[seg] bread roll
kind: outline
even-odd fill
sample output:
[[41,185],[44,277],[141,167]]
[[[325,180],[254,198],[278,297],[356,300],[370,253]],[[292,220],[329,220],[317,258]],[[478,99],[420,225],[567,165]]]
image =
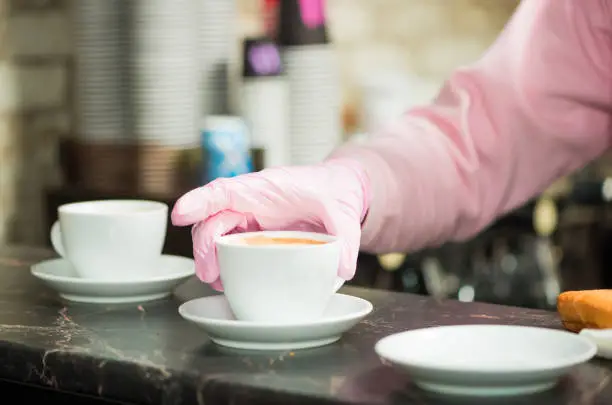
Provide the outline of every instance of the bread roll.
[[585,328],[596,329],[605,329],[612,328],[612,290],[585,290],[583,291],[570,291],[560,294],[557,301],[557,309],[564,326],[571,331],[578,332]]

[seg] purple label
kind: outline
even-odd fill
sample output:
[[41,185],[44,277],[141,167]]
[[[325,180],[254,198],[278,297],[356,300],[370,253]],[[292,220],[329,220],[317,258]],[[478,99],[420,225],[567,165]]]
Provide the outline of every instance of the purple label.
[[298,0],[300,8],[301,18],[304,25],[311,29],[317,28],[319,26],[323,25],[325,21],[324,9],[324,5],[323,0]]
[[281,70],[281,63],[280,56],[276,47],[271,44],[262,44],[260,45],[255,45],[251,47],[248,52],[248,60],[254,72],[259,75],[279,74]]

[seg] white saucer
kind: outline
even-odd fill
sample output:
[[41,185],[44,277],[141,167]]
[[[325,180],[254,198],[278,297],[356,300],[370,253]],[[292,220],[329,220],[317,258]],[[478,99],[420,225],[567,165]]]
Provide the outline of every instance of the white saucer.
[[350,329],[371,312],[373,308],[372,303],[360,298],[342,294],[335,294],[332,298],[325,314],[320,320],[290,325],[266,324],[253,322],[239,321],[235,318],[224,295],[212,296],[189,301],[179,306],[179,314],[185,319],[194,323],[206,331],[212,341],[222,346],[251,350],[292,350],[316,347],[330,344],[340,339],[342,334]]
[[169,296],[174,288],[191,276],[195,274],[195,268],[193,259],[177,256],[163,255],[160,260],[160,265],[158,275],[142,280],[121,281],[84,279],[77,276],[71,264],[65,259],[53,259],[44,261],[32,266],[31,271],[33,275],[58,292],[61,297],[70,301],[88,303],[113,304],[151,301]]
[[488,325],[463,325],[426,328],[399,333],[381,339],[375,346],[375,350],[382,360],[408,372],[416,385],[426,390],[448,395],[495,396],[519,395],[539,392],[554,387],[559,379],[573,367],[591,359],[596,353],[596,346],[586,338],[568,332],[550,329],[518,326]]

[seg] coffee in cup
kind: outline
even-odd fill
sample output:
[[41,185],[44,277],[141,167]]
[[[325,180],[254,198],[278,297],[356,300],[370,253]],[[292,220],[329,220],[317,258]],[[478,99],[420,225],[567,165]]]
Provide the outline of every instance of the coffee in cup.
[[252,246],[277,245],[317,245],[329,243],[325,241],[316,240],[308,238],[284,237],[277,237],[263,236],[252,236],[243,238],[242,241],[246,244]]
[[221,279],[228,302],[237,319],[272,324],[289,324],[315,320],[322,316],[332,296],[342,285],[344,281],[337,276],[340,259],[340,243],[337,237],[320,233],[288,231],[244,233],[222,236],[216,239],[217,254]]
[[70,262],[79,276],[92,279],[126,281],[142,279],[153,276],[159,271],[158,264],[165,239],[168,217],[168,206],[160,202],[141,200],[106,200],[73,203],[60,206],[58,210],[59,219],[52,226],[50,238],[55,251]]

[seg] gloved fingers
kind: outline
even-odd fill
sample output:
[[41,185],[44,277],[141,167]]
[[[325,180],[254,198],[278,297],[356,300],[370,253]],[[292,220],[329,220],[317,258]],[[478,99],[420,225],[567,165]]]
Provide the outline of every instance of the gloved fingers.
[[214,283],[219,277],[219,272],[215,242],[215,238],[219,236],[224,235],[238,228],[247,228],[247,221],[244,215],[229,211],[222,211],[204,221],[197,223],[192,229],[193,251],[197,276],[203,281],[207,283]]
[[345,209],[342,205],[336,202],[330,202],[326,204],[322,203],[319,207],[319,215],[328,233],[339,238],[341,246],[341,254],[338,275],[345,280],[349,280],[353,278],[355,273],[361,238],[361,225],[359,219],[349,209]]
[[269,169],[261,172],[247,174],[228,179],[218,179],[205,186],[193,190],[185,194],[176,202],[171,215],[172,223],[177,226],[191,225],[205,220],[221,211],[229,210],[246,214],[270,224],[262,227],[272,229],[278,228],[288,222],[301,219],[303,209],[291,210],[285,207],[300,207],[303,203],[301,186],[292,183],[292,179],[286,170],[278,170]]
[[218,179],[202,187],[197,188],[188,192],[178,199],[174,206],[171,215],[172,224],[176,226],[183,226],[192,225],[205,220],[210,217],[222,211],[231,209],[231,199],[226,179]]
[[223,287],[222,283],[220,278],[216,278],[218,279],[214,281],[209,285],[215,290],[221,292],[224,290]]
[[232,206],[232,210],[250,215],[256,219],[263,229],[272,230],[280,229],[287,224],[303,218],[306,201],[300,186],[288,183],[287,179],[277,176],[278,171],[270,170],[267,175],[251,176],[239,176],[235,178],[229,191]]

